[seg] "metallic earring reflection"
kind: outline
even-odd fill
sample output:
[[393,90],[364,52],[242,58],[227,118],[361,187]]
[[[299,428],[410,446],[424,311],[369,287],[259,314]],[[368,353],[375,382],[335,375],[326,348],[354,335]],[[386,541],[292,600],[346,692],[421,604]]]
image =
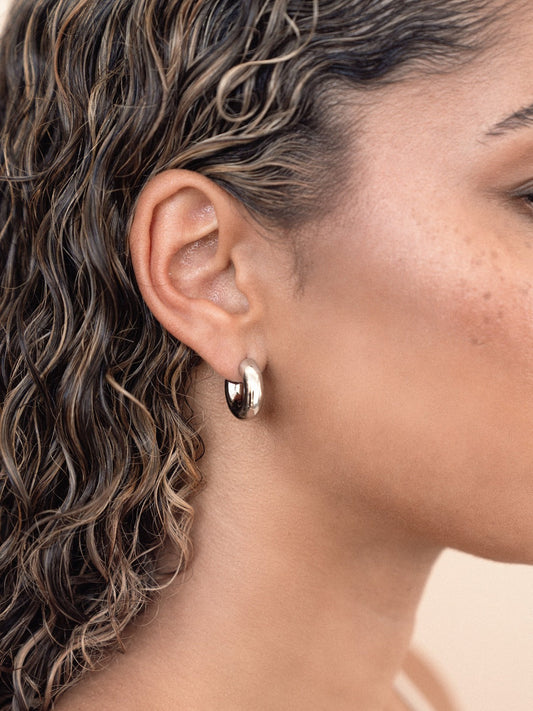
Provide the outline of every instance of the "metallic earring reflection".
[[249,419],[255,417],[260,410],[263,399],[263,383],[261,371],[254,360],[248,358],[243,360],[238,369],[244,382],[237,383],[225,380],[225,393],[228,406],[233,415],[239,419]]

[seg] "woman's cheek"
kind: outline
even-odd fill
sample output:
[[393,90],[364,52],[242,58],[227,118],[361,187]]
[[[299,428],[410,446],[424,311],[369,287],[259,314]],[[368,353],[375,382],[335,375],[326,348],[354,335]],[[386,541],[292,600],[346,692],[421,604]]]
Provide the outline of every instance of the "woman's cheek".
[[414,206],[409,214],[397,210],[388,215],[381,210],[381,219],[363,226],[366,237],[355,241],[356,248],[346,254],[346,262],[351,263],[357,276],[368,288],[373,304],[382,302],[392,333],[396,322],[402,330],[407,329],[410,334],[441,348],[453,344],[454,348],[463,348],[474,360],[485,349],[502,360],[502,367],[520,359],[523,365],[533,366],[533,259],[530,251],[508,249],[504,236],[470,209],[451,217],[435,207],[430,216],[421,214]]

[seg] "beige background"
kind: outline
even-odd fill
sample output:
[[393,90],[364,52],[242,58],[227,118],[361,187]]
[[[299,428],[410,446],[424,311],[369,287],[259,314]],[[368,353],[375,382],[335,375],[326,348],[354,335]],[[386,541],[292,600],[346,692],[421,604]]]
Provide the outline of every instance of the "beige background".
[[448,680],[462,711],[531,711],[533,707],[533,567],[500,564],[479,559],[453,551],[446,551],[438,562],[427,587],[418,618],[414,641],[416,646],[427,654]]
[[[463,711],[531,711],[533,707],[533,568],[505,565],[479,560],[463,554],[449,551],[444,554],[438,562],[427,588],[419,614],[415,637],[415,645],[426,653],[447,678]],[[0,0],[0,22],[8,4],[8,0]]]

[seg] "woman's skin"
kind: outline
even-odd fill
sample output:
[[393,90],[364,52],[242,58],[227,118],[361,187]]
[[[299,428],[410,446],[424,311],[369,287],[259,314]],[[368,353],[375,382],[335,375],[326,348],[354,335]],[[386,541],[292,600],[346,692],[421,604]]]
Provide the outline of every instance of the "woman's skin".
[[[533,562],[533,208],[520,194],[533,193],[533,110],[493,128],[533,102],[533,5],[515,5],[492,48],[467,66],[439,76],[426,74],[363,96],[345,114],[348,123],[363,114],[353,146],[348,146],[350,181],[338,185],[339,202],[316,218],[297,235],[303,257],[299,276],[294,275],[294,255],[279,235],[259,226],[222,190],[200,175],[172,170],[154,178],[141,195],[131,233],[131,250],[139,285],[156,318],[204,358],[194,389],[194,407],[202,421],[206,453],[199,464],[208,485],[195,501],[194,558],[188,573],[165,590],[160,600],[128,633],[126,651],[63,697],[58,710],[196,711],[391,711],[402,707],[392,694],[392,683],[407,650],[417,605],[434,561],[445,545],[500,560]],[[241,423],[232,417],[224,403],[224,378],[239,380],[238,365],[244,357],[253,357],[265,372],[265,407],[255,420]]]

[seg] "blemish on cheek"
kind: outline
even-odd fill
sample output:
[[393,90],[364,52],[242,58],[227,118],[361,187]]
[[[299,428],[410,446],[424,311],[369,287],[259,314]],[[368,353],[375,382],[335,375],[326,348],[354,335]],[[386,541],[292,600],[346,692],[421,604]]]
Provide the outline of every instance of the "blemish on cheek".
[[492,297],[492,293],[489,291],[488,291],[483,294],[483,298],[486,300],[490,300]]
[[487,341],[481,338],[474,336],[470,338],[470,343],[475,346],[481,346],[486,345]]

